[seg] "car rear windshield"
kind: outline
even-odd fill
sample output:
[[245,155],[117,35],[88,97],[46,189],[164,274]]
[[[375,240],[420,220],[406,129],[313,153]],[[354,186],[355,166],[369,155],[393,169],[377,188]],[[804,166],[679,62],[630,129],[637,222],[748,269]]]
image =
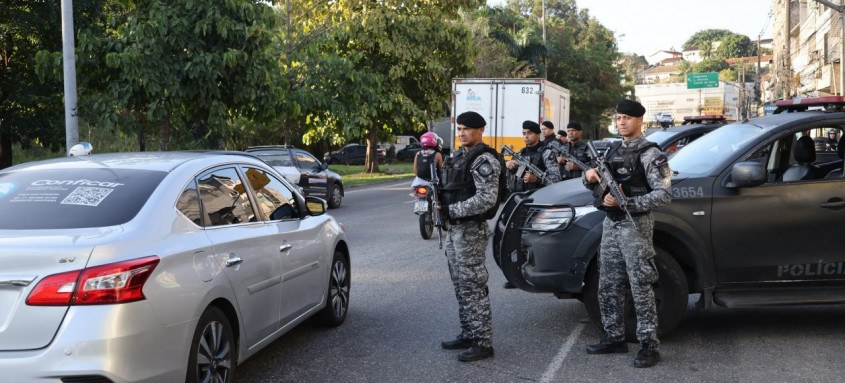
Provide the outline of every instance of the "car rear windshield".
[[670,168],[677,173],[689,176],[709,176],[719,165],[732,158],[739,151],[746,147],[749,142],[767,132],[767,130],[752,124],[746,123],[744,124],[732,124],[707,134],[687,145],[681,150],[675,153],[670,159]]
[[132,219],[144,205],[153,191],[168,173],[159,171],[118,169],[56,169],[51,170],[29,170],[0,174],[0,229],[7,230],[89,228],[118,225],[125,223]]
[[292,158],[289,150],[250,150],[249,153],[253,154],[258,156],[269,165],[271,166],[288,167],[293,166]]
[[652,142],[662,147],[663,147],[665,143],[677,134],[676,132],[660,131],[656,131],[647,135],[647,139]]

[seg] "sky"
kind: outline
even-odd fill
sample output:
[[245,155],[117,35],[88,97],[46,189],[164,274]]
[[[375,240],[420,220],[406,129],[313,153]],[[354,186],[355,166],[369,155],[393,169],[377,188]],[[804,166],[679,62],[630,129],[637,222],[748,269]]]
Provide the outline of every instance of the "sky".
[[[772,38],[771,13],[772,0],[583,0],[575,0],[579,10],[584,8],[603,25],[615,33],[620,51],[624,53],[634,53],[645,56],[649,61],[649,56],[658,51],[672,49],[682,51],[683,43],[696,32],[707,29],[725,29],[748,36],[754,42],[761,33],[763,39]],[[502,5],[506,0],[487,0],[489,5]]]

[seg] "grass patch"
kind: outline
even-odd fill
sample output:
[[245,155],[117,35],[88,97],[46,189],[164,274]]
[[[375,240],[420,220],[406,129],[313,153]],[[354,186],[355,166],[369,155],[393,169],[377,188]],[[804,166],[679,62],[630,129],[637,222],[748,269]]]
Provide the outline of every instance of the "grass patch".
[[345,187],[357,186],[393,180],[403,179],[414,176],[412,163],[404,162],[388,164],[379,165],[380,173],[364,173],[364,165],[329,165],[330,170],[334,171],[342,175]]

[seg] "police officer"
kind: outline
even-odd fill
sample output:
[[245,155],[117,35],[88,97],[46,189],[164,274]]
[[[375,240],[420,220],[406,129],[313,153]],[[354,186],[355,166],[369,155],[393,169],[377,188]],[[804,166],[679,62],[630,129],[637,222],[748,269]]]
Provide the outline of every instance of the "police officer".
[[[599,260],[600,273],[598,298],[605,335],[599,343],[587,346],[587,354],[627,353],[628,346],[624,339],[625,333],[623,310],[625,296],[626,282],[630,284],[637,320],[637,338],[642,347],[632,364],[636,367],[650,367],[660,362],[659,343],[657,336],[657,316],[653,285],[659,278],[654,260],[655,252],[652,241],[654,220],[650,210],[670,203],[671,171],[666,157],[656,145],[646,140],[642,134],[642,117],[646,110],[637,101],[623,100],[616,105],[615,120],[623,141],[609,149],[606,157],[611,171],[622,187],[634,223],[630,222],[619,206],[617,199],[608,193],[597,196],[601,207],[608,214],[604,221]],[[592,188],[601,179],[595,168],[584,172],[585,185]]]
[[[555,156],[547,147],[540,142],[540,136],[541,130],[540,125],[532,121],[523,121],[523,138],[526,146],[518,152],[545,173],[545,178],[541,181],[538,175],[528,171],[524,171],[521,178],[513,179],[511,192],[518,192],[534,190],[546,185],[561,181],[559,169]],[[509,160],[505,163],[511,175],[515,177],[519,166],[515,160]]]
[[[566,147],[567,152],[578,160],[585,164],[589,164],[589,160],[587,156],[587,145],[581,140],[582,134],[582,127],[580,123],[576,121],[570,121],[567,126],[567,131],[568,143]],[[566,179],[579,178],[582,176],[582,169],[573,163],[571,162],[565,162],[564,167],[565,172],[562,177]]]
[[491,311],[487,285],[488,272],[485,266],[485,253],[490,233],[487,220],[495,216],[500,189],[499,185],[502,166],[497,152],[482,142],[482,135],[487,122],[476,112],[466,112],[459,115],[456,120],[461,147],[445,161],[444,168],[442,204],[440,208],[444,218],[450,225],[447,232],[446,253],[450,273],[458,303],[461,331],[455,339],[442,342],[443,349],[464,349],[457,357],[462,362],[479,360],[493,356]]
[[547,146],[554,141],[558,139],[555,134],[555,130],[554,124],[550,121],[543,121],[540,127],[540,139],[543,144]]

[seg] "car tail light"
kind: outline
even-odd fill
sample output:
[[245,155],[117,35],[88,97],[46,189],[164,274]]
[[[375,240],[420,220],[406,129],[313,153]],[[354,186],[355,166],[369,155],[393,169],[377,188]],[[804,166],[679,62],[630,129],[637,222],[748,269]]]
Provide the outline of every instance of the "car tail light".
[[38,306],[90,305],[124,303],[146,299],[142,290],[145,283],[159,262],[160,258],[152,256],[122,262],[93,267],[82,270],[52,275],[44,278],[32,291],[26,301],[27,305]]
[[415,188],[415,193],[418,195],[424,196],[428,193],[428,189],[427,188],[422,186],[419,186]]

